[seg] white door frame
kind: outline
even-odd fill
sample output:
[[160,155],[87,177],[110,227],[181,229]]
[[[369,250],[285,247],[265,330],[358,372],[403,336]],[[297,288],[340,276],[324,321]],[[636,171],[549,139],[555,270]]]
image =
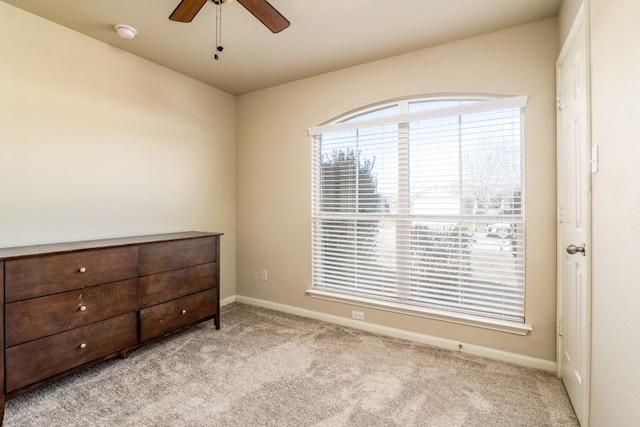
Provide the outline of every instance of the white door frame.
[[[584,2],[577,13],[569,34],[564,42],[556,64],[557,83],[556,88],[558,96],[558,109],[561,108],[562,101],[559,97],[561,88],[559,71],[580,31],[583,31],[585,47],[586,80],[585,84],[586,96],[586,134],[587,144],[591,152],[591,139],[590,76],[590,51],[588,14],[585,10]],[[562,334],[563,328],[561,324],[563,307],[565,295],[563,295],[563,262],[566,244],[563,240],[563,235],[560,222],[564,213],[560,209],[562,205],[560,198],[563,177],[560,172],[560,153],[558,153],[558,180],[557,184],[558,194],[557,271],[557,329],[556,344],[557,376],[562,377],[563,362],[562,349]],[[588,350],[587,361],[588,371],[585,377],[585,393],[581,402],[583,406],[582,414],[578,414],[584,427],[589,425],[590,403],[591,333],[591,296],[592,292],[591,281],[591,262],[588,262],[587,269],[586,291],[588,295],[588,305],[585,309],[587,313],[589,329],[587,342],[582,342]],[[589,224],[588,233],[587,250],[592,253],[591,229]],[[558,120],[558,144],[561,140],[562,123]],[[588,164],[583,166],[588,170],[592,167]]]

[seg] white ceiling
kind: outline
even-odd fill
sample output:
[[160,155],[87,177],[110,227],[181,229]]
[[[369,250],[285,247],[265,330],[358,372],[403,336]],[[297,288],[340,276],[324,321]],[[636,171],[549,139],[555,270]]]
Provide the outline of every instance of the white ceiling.
[[[214,61],[216,25],[215,5],[209,1],[192,22],[187,24],[170,21],[168,17],[180,0],[2,0],[8,3],[174,70],[232,94],[240,94],[331,71],[531,22],[556,16],[563,0],[269,0],[291,22],[291,26],[280,33],[274,35],[236,1],[222,8],[222,44],[225,48],[218,61]],[[118,23],[130,24],[138,30],[138,36],[131,41],[119,38],[113,27]]]

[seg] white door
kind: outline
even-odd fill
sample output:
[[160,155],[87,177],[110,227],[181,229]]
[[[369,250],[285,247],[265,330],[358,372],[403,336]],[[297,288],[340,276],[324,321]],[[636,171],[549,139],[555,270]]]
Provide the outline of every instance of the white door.
[[558,126],[558,368],[581,425],[588,426],[589,402],[591,320],[591,205],[590,182],[591,177],[588,94],[585,30],[580,13],[557,63]]

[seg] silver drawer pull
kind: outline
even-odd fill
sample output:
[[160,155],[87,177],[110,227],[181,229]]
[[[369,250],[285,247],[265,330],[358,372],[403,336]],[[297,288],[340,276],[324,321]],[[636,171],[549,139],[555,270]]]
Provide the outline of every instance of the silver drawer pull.
[[85,305],[81,305],[79,308],[80,311],[83,312],[87,310],[87,306]]
[[86,268],[84,267],[80,267],[79,271],[80,273],[84,273],[86,272]]
[[85,343],[81,343],[79,346],[80,349],[85,349],[87,346],[87,344]]
[[187,312],[187,310],[186,309],[182,309],[181,311],[181,315],[185,315]]

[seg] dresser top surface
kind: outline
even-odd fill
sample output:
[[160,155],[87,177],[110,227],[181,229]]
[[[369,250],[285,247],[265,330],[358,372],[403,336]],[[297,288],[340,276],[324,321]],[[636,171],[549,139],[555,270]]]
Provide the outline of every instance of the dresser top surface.
[[150,243],[206,237],[222,235],[224,233],[210,232],[189,231],[181,232],[113,238],[70,242],[35,245],[4,248],[0,248],[0,261],[15,258],[48,254],[69,252],[94,249]]

